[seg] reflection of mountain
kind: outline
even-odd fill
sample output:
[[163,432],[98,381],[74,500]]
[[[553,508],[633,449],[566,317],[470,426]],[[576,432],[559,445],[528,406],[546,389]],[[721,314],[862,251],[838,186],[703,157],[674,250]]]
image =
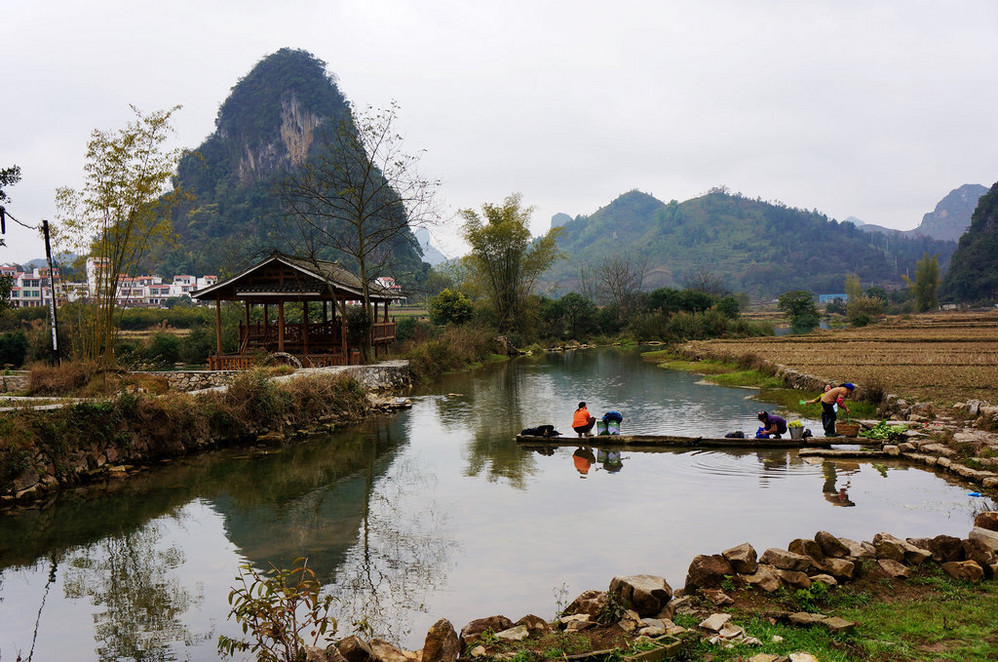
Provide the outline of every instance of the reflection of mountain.
[[356,543],[368,508],[372,487],[384,473],[394,457],[395,446],[389,421],[379,419],[351,432],[304,444],[274,455],[255,457],[240,468],[241,475],[227,485],[211,502],[223,517],[227,537],[256,568],[265,569],[271,564],[287,568],[299,556],[309,556],[311,566],[325,581],[335,573],[350,547]]

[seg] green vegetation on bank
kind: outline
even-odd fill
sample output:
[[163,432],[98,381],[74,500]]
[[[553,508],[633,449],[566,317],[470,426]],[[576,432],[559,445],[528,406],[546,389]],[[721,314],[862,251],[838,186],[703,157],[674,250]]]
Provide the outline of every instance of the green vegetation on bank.
[[314,375],[276,382],[272,371],[254,370],[237,376],[225,390],[190,394],[173,392],[158,396],[133,391],[123,392],[113,397],[75,403],[55,410],[41,411],[27,408],[5,413],[0,419],[0,491],[6,494],[22,472],[34,471],[43,475],[45,466],[53,466],[60,481],[74,482],[80,461],[87,467],[87,455],[125,458],[138,455],[148,461],[182,455],[191,451],[251,438],[261,432],[311,429],[320,424],[327,428],[339,422],[359,419],[367,410],[366,394],[356,380],[344,376]]
[[[818,394],[807,393],[802,399],[802,391],[785,387],[783,381],[776,377],[772,367],[754,356],[747,356],[736,363],[714,359],[695,361],[681,356],[672,349],[664,349],[641,353],[644,359],[653,362],[666,369],[677,370],[704,375],[704,380],[722,386],[759,388],[758,399],[763,402],[775,404],[782,410],[805,415],[816,415],[816,404],[800,404],[801,399],[808,400]],[[852,418],[874,418],[880,402],[860,401],[850,401],[848,405],[851,413],[840,418],[844,422]]]

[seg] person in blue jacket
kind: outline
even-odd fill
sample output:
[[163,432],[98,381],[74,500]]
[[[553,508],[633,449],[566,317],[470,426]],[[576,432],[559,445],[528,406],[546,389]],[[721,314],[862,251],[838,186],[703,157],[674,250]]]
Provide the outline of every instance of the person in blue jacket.
[[779,416],[770,414],[765,411],[758,412],[758,419],[762,422],[763,428],[761,432],[757,435],[768,438],[771,436],[777,439],[781,438],[781,435],[787,433],[788,429],[786,420]]

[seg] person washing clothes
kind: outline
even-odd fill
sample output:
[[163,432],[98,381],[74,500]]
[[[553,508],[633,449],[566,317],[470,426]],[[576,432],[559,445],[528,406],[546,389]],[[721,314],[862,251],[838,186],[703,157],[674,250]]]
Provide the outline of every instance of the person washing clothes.
[[845,398],[851,395],[855,389],[855,385],[851,383],[843,383],[838,386],[826,390],[823,394],[807,402],[814,403],[820,402],[822,409],[822,422],[826,438],[837,436],[835,425],[837,417],[836,405],[847,413],[851,413],[849,409],[845,404]]
[[763,423],[763,429],[757,435],[757,437],[770,437],[778,439],[784,434],[788,432],[787,420],[777,415],[772,415],[765,411],[758,412],[758,419]]
[[595,417],[591,416],[584,401],[579,403],[578,407],[574,414],[572,426],[574,430],[578,433],[579,437],[586,436],[592,436],[591,431],[596,422]]

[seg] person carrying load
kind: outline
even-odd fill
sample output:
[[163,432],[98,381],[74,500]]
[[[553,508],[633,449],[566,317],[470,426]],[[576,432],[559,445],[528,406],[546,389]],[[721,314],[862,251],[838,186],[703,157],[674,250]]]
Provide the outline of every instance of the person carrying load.
[[845,404],[845,398],[852,394],[855,389],[855,385],[851,383],[843,383],[836,387],[830,388],[814,399],[807,402],[812,403],[820,403],[822,407],[822,423],[826,437],[831,437],[838,436],[836,432],[835,425],[837,417],[836,405],[840,408],[844,409],[847,413],[851,413],[849,409]]

